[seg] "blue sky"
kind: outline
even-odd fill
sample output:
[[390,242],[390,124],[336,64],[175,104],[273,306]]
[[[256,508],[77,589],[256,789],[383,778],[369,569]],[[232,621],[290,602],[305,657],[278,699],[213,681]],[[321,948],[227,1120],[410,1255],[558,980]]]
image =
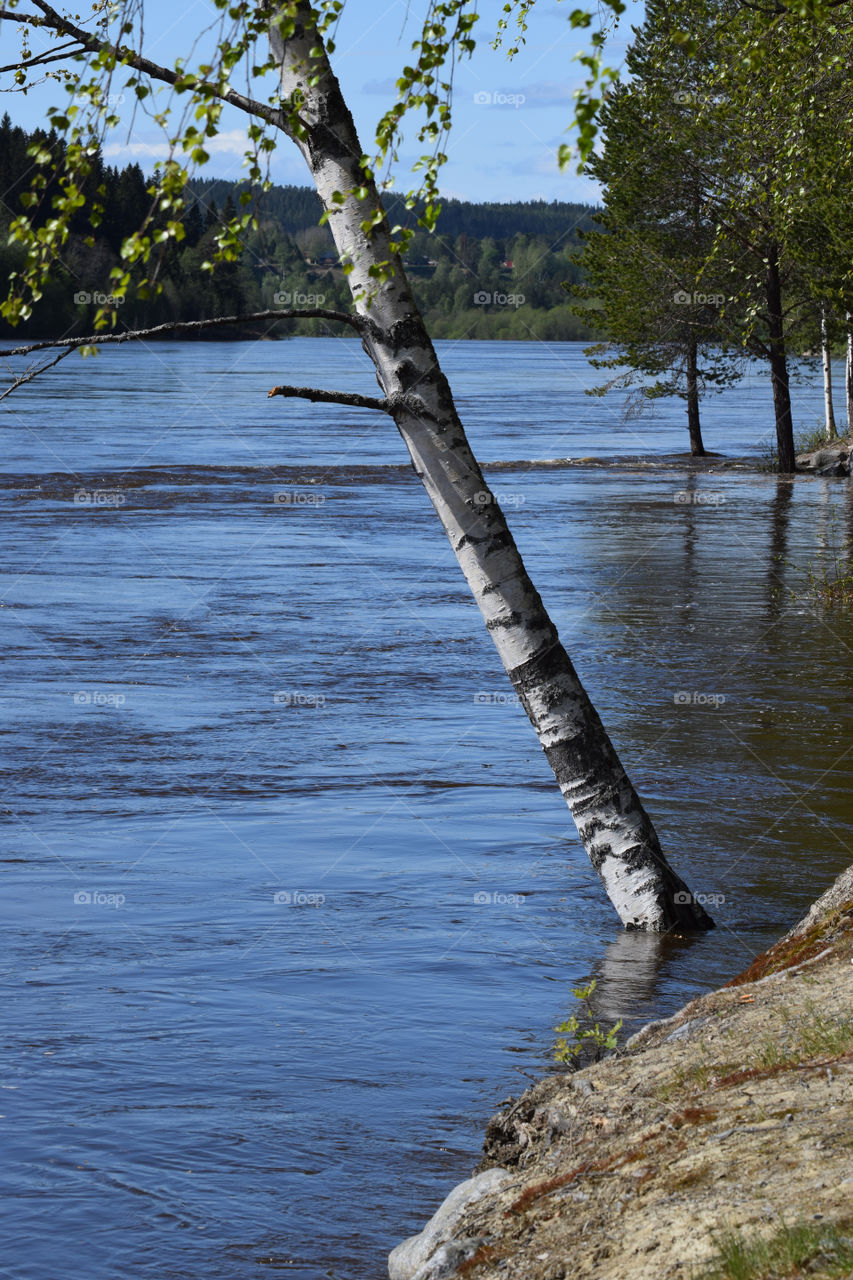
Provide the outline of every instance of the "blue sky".
[[[561,174],[556,166],[556,149],[566,138],[573,93],[584,77],[574,57],[589,34],[569,28],[568,16],[577,1],[540,0],[530,18],[527,42],[512,63],[489,47],[502,2],[485,3],[477,29],[478,49],[472,60],[458,65],[455,76],[454,127],[442,180],[443,194],[474,201],[544,199],[596,201],[596,185],[572,171]],[[376,121],[394,97],[394,81],[407,60],[425,5],[405,0],[348,0],[338,34],[334,64],[368,153]],[[188,52],[199,35],[217,16],[208,0],[191,0],[176,7],[174,0],[145,0],[145,54],[155,61],[169,63]],[[136,158],[147,173],[165,152],[162,131],[140,111],[131,119],[131,100],[117,106],[123,125],[109,137],[105,151],[114,164]],[[207,172],[211,177],[240,178],[246,117],[228,108]],[[56,84],[39,86],[26,95],[4,92],[2,106],[16,122],[30,127],[43,121],[49,103],[65,103],[66,94]],[[306,184],[308,173],[293,146],[283,139],[273,158],[271,176],[277,182]],[[609,62],[622,63],[632,24],[640,21],[643,7],[634,0],[611,41]],[[398,187],[406,185],[405,171],[419,153],[414,137],[403,146]],[[5,29],[4,51],[11,53],[11,33]],[[34,49],[41,47],[35,34]]]

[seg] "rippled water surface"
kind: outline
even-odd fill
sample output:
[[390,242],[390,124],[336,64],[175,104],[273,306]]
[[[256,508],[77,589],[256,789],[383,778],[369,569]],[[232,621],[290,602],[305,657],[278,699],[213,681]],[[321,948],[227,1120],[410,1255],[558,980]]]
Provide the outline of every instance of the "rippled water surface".
[[[852,857],[850,620],[813,606],[805,573],[848,542],[853,524],[847,481],[799,478],[794,486],[753,470],[694,473],[686,460],[625,468],[564,460],[677,453],[687,441],[679,404],[626,426],[616,405],[582,395],[592,381],[576,344],[441,344],[472,440],[506,509],[529,568],[679,870],[697,892],[716,896],[719,928],[706,938],[673,944],[621,933],[392,424],[363,412],[265,398],[283,380],[376,393],[372,372],[354,341],[299,339],[284,343],[173,344],[71,360],[3,404],[4,923],[5,960],[0,1103],[4,1276],[74,1280],[245,1280],[278,1271],[302,1280],[379,1278],[388,1248],[414,1229],[476,1161],[486,1115],[546,1067],[555,1024],[572,1009],[571,987],[595,975],[601,1014],[635,1024],[727,979],[785,928]],[[757,376],[706,406],[706,444],[728,454],[755,453],[770,424],[770,388]],[[806,426],[820,414],[820,391],[800,388],[796,411]]]

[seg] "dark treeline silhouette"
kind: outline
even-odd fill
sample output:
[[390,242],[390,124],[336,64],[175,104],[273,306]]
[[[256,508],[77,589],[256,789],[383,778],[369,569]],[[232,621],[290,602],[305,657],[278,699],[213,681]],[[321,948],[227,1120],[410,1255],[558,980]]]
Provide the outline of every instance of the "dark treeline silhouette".
[[[475,204],[454,199],[444,199],[438,227],[439,235],[454,239],[463,234],[478,239],[490,237],[507,241],[520,234],[546,237],[551,244],[557,244],[578,230],[591,230],[595,211],[591,206],[575,203],[535,201],[505,203],[487,202]],[[265,216],[294,230],[317,228],[322,211],[321,203],[313,187],[275,186],[261,197]],[[236,201],[238,191],[246,189],[233,182],[219,180],[194,180],[189,185],[192,192],[204,202],[214,201],[220,208],[229,196]],[[402,199],[390,193],[383,199],[392,222],[409,223],[413,215],[405,209]]]
[[[590,228],[595,210],[585,205],[542,201],[479,205],[449,199],[444,206],[436,234],[417,231],[406,258],[422,310],[436,338],[572,339],[591,335],[572,311],[561,281],[578,279],[578,268],[570,259],[578,244],[578,232]],[[154,249],[152,259],[134,273],[137,281],[146,273],[161,285],[158,294],[141,299],[133,290],[117,306],[119,328],[135,328],[299,305],[349,309],[349,293],[328,228],[319,225],[321,209],[314,189],[283,185],[252,192],[259,226],[247,235],[240,261],[218,263],[212,273],[203,266],[215,256],[217,228],[239,208],[244,185],[215,179],[189,183],[183,240]],[[83,189],[85,201],[71,222],[69,239],[41,300],[26,323],[14,329],[0,321],[0,336],[9,337],[56,337],[90,332],[98,302],[111,295],[110,270],[119,263],[121,242],[152,215],[154,177],[146,177],[138,164],[113,167],[97,154]],[[23,248],[7,244],[10,219],[23,214],[38,228],[49,216],[64,162],[64,142],[53,133],[14,126],[7,113],[0,122],[0,269],[8,276],[23,266]],[[48,184],[36,205],[26,201],[35,170],[34,146],[51,156]],[[312,320],[277,324],[275,334],[329,332],[325,322]],[[413,216],[392,196],[388,212],[395,222]],[[93,227],[91,211],[96,202],[103,206],[102,218]],[[216,337],[239,336],[216,330]]]

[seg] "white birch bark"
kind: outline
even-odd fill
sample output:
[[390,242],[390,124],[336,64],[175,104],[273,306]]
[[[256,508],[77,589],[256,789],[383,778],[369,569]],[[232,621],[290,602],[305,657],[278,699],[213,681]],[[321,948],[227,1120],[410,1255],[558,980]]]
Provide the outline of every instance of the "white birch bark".
[[832,388],[831,352],[827,329],[825,306],[821,306],[821,338],[825,415],[825,428],[827,439],[832,440],[837,438],[837,430],[834,414]]
[[848,436],[853,434],[853,330],[850,326],[851,315],[848,311],[846,315],[847,326],[846,367],[845,389],[846,393],[847,429]]
[[[348,279],[357,310],[364,322],[363,342],[416,470],[441,521],[508,674],[533,725],[571,811],[586,850],[622,922],[629,928],[657,931],[710,928],[714,924],[667,863],[654,830],[526,572],[502,512],[488,488],[466,438],[449,387],[412,296],[400,260],[391,253],[389,228],[385,220],[366,234],[361,225],[380,205],[379,193],[360,168],[362,151],[350,113],[310,19],[310,6],[302,4],[295,36],[285,42],[273,27],[270,44],[279,69],[283,102],[299,102],[300,128],[285,120],[283,126],[303,154],[324,207],[342,260],[352,264]],[[375,268],[391,261],[392,277],[377,286]],[[334,195],[366,187],[366,199],[348,193],[341,204]]]

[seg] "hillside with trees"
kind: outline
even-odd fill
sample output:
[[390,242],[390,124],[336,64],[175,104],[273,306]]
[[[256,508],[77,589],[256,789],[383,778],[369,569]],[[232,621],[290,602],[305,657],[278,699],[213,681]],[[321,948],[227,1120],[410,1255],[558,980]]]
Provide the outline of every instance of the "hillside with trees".
[[[593,335],[585,320],[574,315],[561,282],[581,279],[572,257],[579,245],[579,232],[592,227],[595,210],[583,204],[532,202],[480,205],[448,199],[434,235],[418,229],[410,244],[406,260],[418,302],[435,338],[567,340]],[[215,257],[217,235],[239,207],[245,184],[197,180],[189,184],[182,240],[170,240],[158,253],[154,272],[162,290],[131,291],[118,310],[120,328],[138,329],[170,321],[201,320],[298,304],[298,299],[316,299],[319,306],[345,310],[349,305],[349,292],[328,227],[320,225],[322,207],[314,189],[283,185],[251,192],[258,225],[248,232],[237,261],[219,261],[211,272],[206,265]],[[162,216],[154,211],[157,175],[145,175],[137,163],[116,169],[97,155],[83,190],[83,202],[71,219],[69,241],[30,320],[14,328],[0,320],[0,334],[48,337],[90,332],[99,297],[110,296],[110,271],[119,261],[121,242],[150,215],[154,227]],[[26,256],[22,246],[7,244],[10,218],[26,211],[36,228],[50,216],[51,184],[37,208],[27,204],[34,152],[62,158],[64,143],[55,133],[17,128],[7,114],[0,123],[0,176],[6,207],[0,211],[0,266],[6,278],[23,267]],[[274,332],[313,334],[330,332],[324,320],[283,321]],[[391,218],[410,218],[400,200],[389,205]],[[90,209],[97,194],[104,213],[94,226]]]

